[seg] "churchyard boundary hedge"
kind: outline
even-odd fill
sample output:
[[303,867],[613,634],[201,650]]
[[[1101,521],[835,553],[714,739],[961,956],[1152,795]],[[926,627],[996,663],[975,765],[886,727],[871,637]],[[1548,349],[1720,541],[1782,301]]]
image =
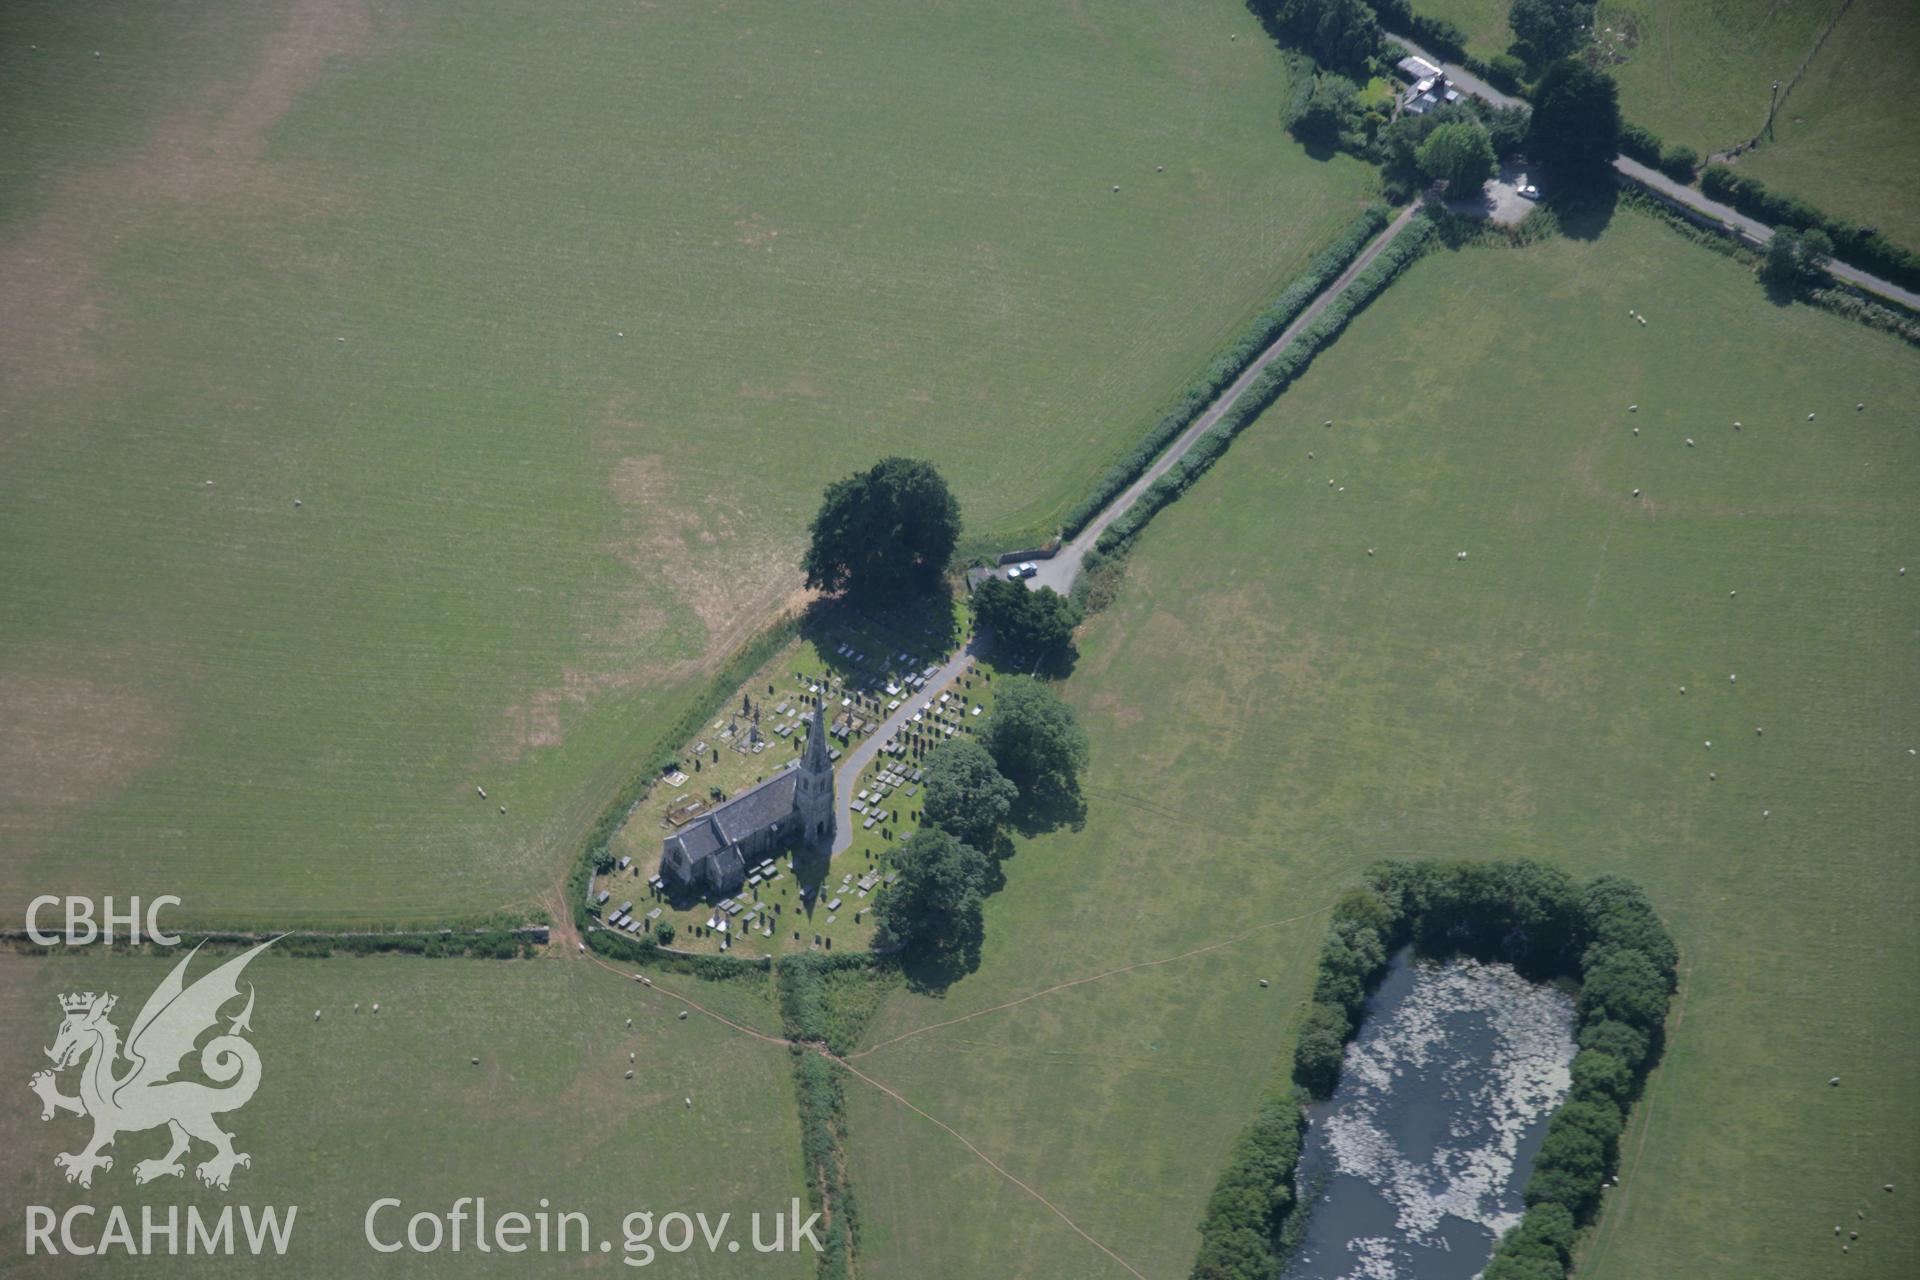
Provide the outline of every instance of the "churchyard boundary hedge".
[[1678,948],[1636,883],[1606,875],[1581,884],[1563,872],[1528,860],[1509,861],[1382,862],[1369,870],[1363,887],[1346,894],[1334,905],[1309,1007],[1296,1042],[1294,1077],[1300,1087],[1321,1098],[1333,1092],[1345,1047],[1392,955],[1407,944],[1429,957],[1459,954],[1506,962],[1534,981],[1569,979],[1579,981],[1571,1091],[1550,1119],[1525,1188],[1526,1215],[1498,1243],[1482,1280],[1532,1280],[1567,1273],[1577,1227],[1591,1219],[1614,1170],[1627,1115],[1661,1049],[1669,1004],[1677,983]]
[[1070,539],[1151,466],[1155,459],[1196,420],[1353,260],[1388,223],[1390,214],[1383,206],[1371,205],[1301,272],[1269,306],[1245,326],[1230,345],[1184,388],[1177,402],[1138,445],[1108,471],[1086,497],[1070,511],[1063,523],[1062,536]]
[[1180,459],[1103,532],[1095,547],[1100,553],[1111,556],[1133,540],[1158,511],[1183,494],[1222,455],[1238,433],[1257,418],[1309,365],[1316,354],[1334,341],[1353,318],[1434,242],[1434,223],[1424,216],[1416,218],[1289,346],[1268,365],[1224,415]]
[[[659,773],[660,763],[673,757],[697,733],[714,709],[727,703],[746,680],[798,634],[800,617],[787,612],[737,648],[689,702],[683,712],[638,755],[639,767],[607,802],[586,835],[567,887],[576,925],[584,935],[596,923],[587,904],[596,860],[603,854],[633,807],[645,797]],[[596,950],[609,950],[593,941]]]

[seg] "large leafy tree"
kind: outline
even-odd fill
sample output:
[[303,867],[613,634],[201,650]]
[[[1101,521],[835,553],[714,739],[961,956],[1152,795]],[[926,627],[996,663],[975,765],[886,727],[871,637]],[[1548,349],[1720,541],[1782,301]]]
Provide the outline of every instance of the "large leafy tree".
[[1417,154],[1419,167],[1429,178],[1447,181],[1450,194],[1477,192],[1493,174],[1496,164],[1495,152],[1487,129],[1472,121],[1453,121],[1437,127],[1419,147]]
[[1608,76],[1576,60],[1565,59],[1551,65],[1537,86],[1528,146],[1529,155],[1547,165],[1557,186],[1575,189],[1589,188],[1608,180],[1608,171],[1618,151],[1621,123],[1615,82]]
[[930,462],[890,456],[868,470],[830,485],[810,528],[811,539],[803,564],[810,587],[871,597],[895,596],[928,588],[944,573],[960,530],[960,506]]
[[982,738],[1001,772],[1029,793],[1077,794],[1079,773],[1086,763],[1089,743],[1070,707],[1048,686],[1028,677],[1009,677],[998,685],[993,712]]
[[1338,146],[1343,135],[1357,126],[1362,114],[1358,88],[1352,80],[1335,73],[1326,73],[1315,78],[1308,92],[1291,106],[1286,128],[1301,142],[1329,147]]
[[1514,0],[1509,13],[1509,24],[1518,39],[1531,47],[1538,62],[1546,62],[1568,56],[1583,46],[1593,19],[1595,5],[1581,0]]
[[943,743],[928,755],[925,765],[925,816],[929,822],[977,848],[991,848],[1018,794],[1015,784],[999,772],[990,753],[976,742],[958,739]]
[[996,654],[1009,665],[1024,669],[1037,664],[1051,669],[1070,663],[1074,656],[1073,633],[1082,616],[1078,605],[1049,588],[1030,589],[1018,582],[996,577],[984,581],[973,594],[972,605],[978,623],[992,629]]
[[1379,48],[1382,36],[1374,8],[1363,0],[1253,0],[1256,11],[1265,14],[1286,35],[1304,47],[1323,66],[1358,72]]
[[983,934],[983,899],[989,864],[984,854],[937,827],[925,827],[915,834],[909,846],[896,855],[894,865],[900,877],[881,897],[875,909],[876,920],[887,934],[924,959],[976,961]]

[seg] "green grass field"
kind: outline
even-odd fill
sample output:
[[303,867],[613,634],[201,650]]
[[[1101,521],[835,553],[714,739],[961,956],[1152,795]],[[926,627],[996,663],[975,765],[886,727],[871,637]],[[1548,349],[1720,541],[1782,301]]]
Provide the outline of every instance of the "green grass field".
[[1506,52],[1514,37],[1508,22],[1511,0],[1422,0],[1413,7],[1416,15],[1453,22],[1465,33],[1467,50],[1485,60]]
[[[1911,502],[1920,456],[1912,426],[1920,360],[1898,343],[1817,311],[1772,306],[1744,268],[1623,209],[1599,238],[1446,254],[1416,264],[1141,540],[1116,603],[1087,627],[1080,669],[1065,686],[1094,740],[1087,827],[1022,844],[988,910],[984,963],[941,998],[896,994],[867,1033],[869,1045],[1105,969],[1168,957],[1324,906],[1373,858],[1533,855],[1582,875],[1621,872],[1644,883],[1683,947],[1685,975],[1669,1052],[1633,1118],[1622,1178],[1580,1270],[1593,1278],[1823,1276],[1840,1262],[1831,1226],[1866,1210],[1847,1273],[1904,1277],[1917,1266],[1916,1051],[1918,758],[1910,711],[1920,693],[1920,525]],[[856,1064],[954,1128],[1148,1276],[1183,1274],[1224,1149],[1291,1048],[1324,917],[1265,928],[1220,951],[1121,974],[877,1049]],[[856,1090],[853,1150],[874,1275],[1125,1275],[1060,1221],[923,1119]]]
[[1619,85],[1623,117],[1653,130],[1668,143],[1689,145],[1704,155],[1752,138],[1765,123],[1773,80],[1788,80],[1840,6],[1842,0],[1803,0],[1785,5],[1771,0],[1722,0],[1709,4],[1672,0],[1601,0],[1595,24],[1614,33],[1609,39],[1627,49],[1627,61],[1610,68]]
[[[584,961],[429,961],[402,958],[256,959],[245,973],[257,989],[252,1038],[262,1058],[261,1087],[250,1103],[222,1120],[253,1160],[225,1194],[166,1178],[136,1189],[132,1165],[165,1152],[165,1131],[122,1135],[90,1192],[65,1183],[52,1156],[79,1148],[87,1129],[70,1114],[45,1123],[24,1084],[60,1025],[59,993],[105,989],[121,996],[114,1019],[124,1035],[151,988],[178,957],[114,958],[98,953],[44,960],[0,955],[0,1016],[11,1031],[0,1048],[0,1067],[14,1092],[0,1125],[9,1213],[0,1230],[10,1276],[74,1275],[73,1258],[25,1259],[21,1205],[124,1204],[138,1229],[140,1205],[297,1205],[293,1244],[284,1260],[235,1259],[210,1269],[203,1259],[111,1259],[102,1272],[132,1275],[266,1274],[292,1276],[574,1273],[586,1266],[617,1273],[624,1215],[639,1210],[733,1213],[735,1222],[788,1205],[804,1186],[788,1054],[702,1017],[676,1020],[677,1005]],[[364,1241],[362,1218],[377,1197],[399,1197],[406,1211],[379,1219],[382,1230],[423,1209],[444,1214],[459,1197],[484,1195],[492,1213],[537,1211],[540,1199],[589,1215],[593,1244],[611,1238],[614,1258],[506,1257],[463,1253],[376,1255]],[[744,1245],[741,1254],[661,1256],[656,1266],[675,1275],[801,1277],[813,1274],[812,1258],[759,1256]]]
[[1920,143],[1897,106],[1907,93],[1912,69],[1920,64],[1920,5],[1913,0],[1856,0],[1813,60],[1776,119],[1775,140],[1741,159],[1740,170],[1779,190],[1803,196],[1827,212],[1879,228],[1904,246],[1920,246]]
[[1277,127],[1287,73],[1249,14],[1209,0],[972,7],[573,4],[526,9],[211,0],[190,9],[17,4],[0,17],[0,315],[0,544],[0,915],[42,891],[178,892],[199,923],[414,922],[548,904],[592,816],[714,663],[795,590],[802,529],[824,484],[891,451],[932,457],[955,484],[973,534],[1043,530],[1153,421],[1167,399],[1352,214],[1375,180],[1357,161],[1312,162]]

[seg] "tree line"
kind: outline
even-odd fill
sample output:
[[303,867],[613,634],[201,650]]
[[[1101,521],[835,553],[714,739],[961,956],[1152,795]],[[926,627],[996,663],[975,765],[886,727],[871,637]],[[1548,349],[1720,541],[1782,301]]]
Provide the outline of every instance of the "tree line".
[[1498,1242],[1482,1280],[1563,1280],[1577,1229],[1592,1218],[1616,1162],[1625,1119],[1661,1049],[1665,1021],[1677,978],[1677,947],[1637,883],[1614,875],[1582,882],[1534,861],[1381,862],[1335,903],[1316,971],[1313,998],[1296,1038],[1292,1096],[1274,1094],[1233,1148],[1204,1215],[1193,1280],[1269,1280],[1283,1267],[1295,1205],[1294,1174],[1300,1149],[1301,1099],[1332,1094],[1346,1048],[1392,955],[1408,945],[1424,956],[1463,955],[1506,962],[1534,981],[1569,979],[1580,983],[1570,1095],[1551,1117],[1525,1189],[1524,1218]]
[[1363,887],[1344,895],[1335,906],[1317,972],[1313,999],[1296,1044],[1294,1079],[1316,1097],[1333,1092],[1344,1051],[1392,954],[1408,944],[1425,956],[1464,955],[1507,962],[1533,980],[1572,979],[1580,983],[1571,1092],[1550,1120],[1525,1190],[1526,1216],[1498,1245],[1483,1280],[1559,1280],[1567,1270],[1575,1228],[1591,1219],[1616,1161],[1626,1115],[1658,1055],[1677,972],[1676,945],[1637,884],[1613,875],[1581,883],[1559,870],[1527,860],[1484,862],[1388,862],[1372,868]]
[[1005,828],[1018,816],[1043,826],[1050,815],[1078,810],[1079,778],[1089,750],[1088,738],[1070,708],[1049,685],[1031,677],[1001,677],[992,712],[978,742],[956,737],[933,749],[925,763],[923,825],[893,857],[898,879],[880,898],[874,914],[885,939],[900,945],[922,974],[936,984],[977,966],[984,935],[984,901],[997,875]]

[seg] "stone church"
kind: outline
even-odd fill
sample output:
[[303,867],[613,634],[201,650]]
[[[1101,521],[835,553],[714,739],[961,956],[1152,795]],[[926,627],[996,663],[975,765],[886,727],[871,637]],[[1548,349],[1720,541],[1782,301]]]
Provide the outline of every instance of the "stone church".
[[834,831],[834,780],[823,701],[813,710],[803,756],[772,777],[703,814],[663,840],[660,874],[671,892],[706,896],[731,894],[743,887],[748,868],[786,841],[799,838],[830,849]]

